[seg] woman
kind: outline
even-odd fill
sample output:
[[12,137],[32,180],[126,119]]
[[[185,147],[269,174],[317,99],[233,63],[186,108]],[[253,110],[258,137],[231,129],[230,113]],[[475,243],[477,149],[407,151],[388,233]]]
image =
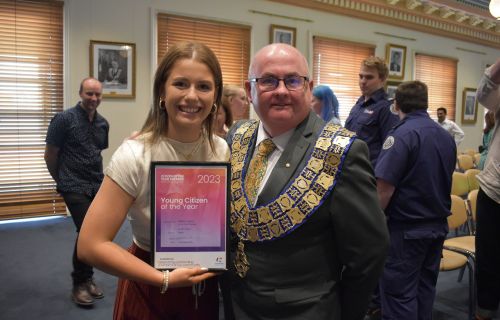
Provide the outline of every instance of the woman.
[[483,131],[483,140],[482,144],[483,150],[482,148],[480,159],[478,166],[478,168],[482,170],[484,167],[485,161],[487,157],[490,143],[493,134],[493,130],[495,123],[494,113],[492,111],[488,111],[485,115],[485,127]]
[[248,118],[249,105],[247,97],[244,89],[235,85],[225,85],[223,91],[222,104],[226,105],[228,106],[235,121]]
[[334,93],[328,86],[321,85],[313,88],[313,96],[312,100],[311,107],[315,113],[319,116],[326,122],[330,121],[334,124],[341,125],[339,114],[339,104],[337,99]]
[[[165,160],[178,161],[228,161],[230,152],[224,140],[212,134],[214,119],[222,94],[222,76],[220,66],[214,53],[205,45],[195,42],[183,42],[170,48],[158,66],[155,76],[153,93],[154,103],[137,139],[125,141],[114,154],[105,172],[106,176],[97,195],[88,212],[80,233],[78,245],[79,256],[86,262],[120,278],[114,309],[114,319],[218,319],[218,300],[217,281],[214,275],[202,268],[178,268],[169,273],[157,270],[150,266],[150,188],[149,169],[151,161]],[[133,243],[128,251],[111,242],[127,215],[132,225]],[[192,286],[206,280],[204,294],[200,296],[192,294]]]
[[225,139],[230,126],[231,126],[233,122],[233,118],[231,110],[228,104],[224,102],[225,98],[223,100],[220,107],[218,108],[215,123],[215,133],[219,136]]

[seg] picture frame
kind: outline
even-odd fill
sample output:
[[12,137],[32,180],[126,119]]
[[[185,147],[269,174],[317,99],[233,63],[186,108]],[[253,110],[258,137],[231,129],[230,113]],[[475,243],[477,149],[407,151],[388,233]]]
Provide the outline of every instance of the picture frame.
[[285,43],[291,45],[295,47],[296,45],[296,28],[286,26],[276,25],[272,24],[270,27],[270,43]]
[[389,78],[398,79],[404,79],[405,72],[406,58],[406,47],[404,46],[392,44],[386,44],[386,60],[389,71]]
[[103,86],[103,98],[135,98],[136,66],[136,62],[135,43],[118,42],[90,40],[90,76],[99,80]]
[[385,87],[386,92],[388,97],[388,99],[394,99],[395,97],[395,93],[397,88],[401,82],[399,81],[387,81]]
[[461,118],[462,124],[475,124],[477,120],[478,102],[476,96],[476,88],[463,88],[462,105],[462,116]]

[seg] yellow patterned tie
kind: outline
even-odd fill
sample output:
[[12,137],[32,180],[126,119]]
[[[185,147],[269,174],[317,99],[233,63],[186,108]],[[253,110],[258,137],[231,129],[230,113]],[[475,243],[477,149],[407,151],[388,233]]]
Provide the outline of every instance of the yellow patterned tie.
[[276,146],[271,139],[267,138],[259,143],[257,149],[257,153],[251,160],[247,172],[245,184],[246,193],[252,207],[255,203],[260,185],[264,176],[266,172],[268,160],[268,156],[275,150]]

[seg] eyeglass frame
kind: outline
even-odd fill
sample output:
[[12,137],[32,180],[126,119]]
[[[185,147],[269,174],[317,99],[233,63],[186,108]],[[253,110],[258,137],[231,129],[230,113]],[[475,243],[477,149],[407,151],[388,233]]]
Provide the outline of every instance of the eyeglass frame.
[[[279,86],[279,85],[282,80],[284,84],[288,91],[297,91],[300,89],[304,89],[304,88],[309,80],[309,77],[305,76],[297,75],[291,75],[284,78],[278,78],[274,76],[267,76],[256,78],[251,78],[250,77],[249,82],[256,84],[260,84],[257,82],[261,79],[272,78],[278,80],[276,85],[273,89],[269,90],[264,90],[260,87],[259,87],[262,91],[268,92],[276,90]],[[292,78],[301,78],[305,81],[301,88],[291,89],[288,86],[285,80]]]

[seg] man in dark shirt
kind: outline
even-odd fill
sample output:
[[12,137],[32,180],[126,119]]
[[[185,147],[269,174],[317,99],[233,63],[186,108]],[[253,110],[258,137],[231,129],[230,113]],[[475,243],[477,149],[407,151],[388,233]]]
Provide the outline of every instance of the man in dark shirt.
[[[46,139],[45,160],[48,170],[57,184],[57,190],[61,193],[70,212],[78,233],[88,208],[97,192],[103,179],[103,169],[101,151],[108,147],[108,140],[109,124],[105,118],[98,114],[96,110],[102,100],[102,84],[94,78],[86,78],[81,83],[79,93],[81,100],[76,106],[55,115],[49,126]],[[72,300],[79,305],[92,305],[95,298],[103,298],[103,293],[96,285],[93,280],[93,268],[78,259],[75,246],[73,254],[73,270],[72,275],[73,281]]]
[[380,150],[389,130],[399,121],[398,117],[390,111],[391,102],[387,99],[387,95],[384,89],[384,85],[388,75],[388,69],[383,59],[373,56],[363,60],[359,74],[359,85],[362,95],[351,110],[345,124],[345,128],[356,133],[357,137],[368,143],[371,164],[375,167]]
[[395,108],[401,120],[389,133],[383,145],[375,170],[380,203],[386,214],[391,243],[383,274],[379,283],[381,299],[382,319],[431,319],[436,285],[441,258],[443,243],[448,230],[447,217],[450,213],[451,201],[450,197],[452,175],[455,167],[456,145],[452,137],[434,121],[427,114],[428,101],[427,86],[418,80],[399,84],[395,98]]

